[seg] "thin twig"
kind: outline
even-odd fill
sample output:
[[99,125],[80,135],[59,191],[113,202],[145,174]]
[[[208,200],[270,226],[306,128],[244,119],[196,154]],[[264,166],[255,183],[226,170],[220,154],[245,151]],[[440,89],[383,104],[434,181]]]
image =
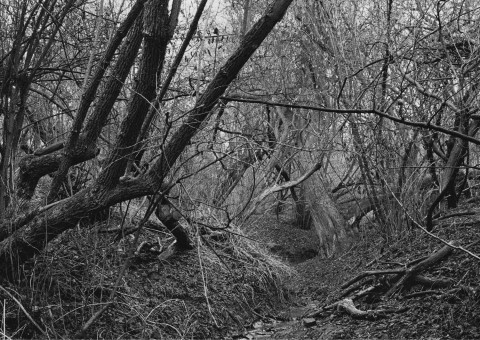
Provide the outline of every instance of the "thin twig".
[[[298,108],[316,111],[333,113],[344,114],[373,114],[390,120],[404,125],[427,129],[444,133],[451,136],[457,137],[480,146],[480,140],[471,136],[455,131],[427,122],[409,121],[402,118],[396,117],[381,111],[374,109],[338,109],[319,106],[302,105],[294,104],[286,104],[254,99],[246,99],[238,97],[231,97],[223,96],[219,98],[222,99],[237,102],[258,103],[273,106],[279,106],[291,108]],[[473,114],[479,110],[476,109],[468,114]]]
[[480,256],[475,254],[472,252],[459,245],[455,245],[450,242],[445,240],[438,236],[428,231],[422,226],[410,215],[408,211],[405,207],[400,201],[395,194],[388,185],[386,185],[392,194],[393,197],[397,202],[403,210],[407,217],[413,222],[415,226],[431,237],[439,241],[444,244],[449,246],[454,249],[457,249],[469,255],[478,260],[480,260]]
[[114,303],[115,296],[126,271],[130,264],[137,246],[140,237],[140,233],[143,229],[144,224],[148,221],[155,208],[159,203],[163,195],[164,194],[159,194],[156,199],[151,201],[143,218],[140,222],[138,227],[136,231],[134,240],[132,244],[129,248],[127,258],[121,269],[119,273],[113,289],[110,294],[108,302],[85,323],[82,327],[72,338],[79,339],[84,337],[85,333],[96,320]]
[[23,306],[21,302],[17,299],[9,292],[4,287],[0,285],[0,289],[4,292],[16,303],[26,316],[32,323],[44,336],[48,337],[46,331],[41,328],[30,315]]

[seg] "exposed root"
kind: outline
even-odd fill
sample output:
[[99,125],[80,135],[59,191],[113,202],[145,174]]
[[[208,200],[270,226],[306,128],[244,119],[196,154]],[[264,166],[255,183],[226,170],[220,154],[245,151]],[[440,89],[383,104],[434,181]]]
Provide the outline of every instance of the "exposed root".
[[387,314],[396,313],[400,313],[409,309],[407,307],[403,307],[399,309],[388,309],[368,310],[364,311],[357,308],[354,303],[352,299],[348,298],[342,300],[337,303],[337,311],[344,311],[348,314],[355,318],[361,319],[374,320],[387,317]]

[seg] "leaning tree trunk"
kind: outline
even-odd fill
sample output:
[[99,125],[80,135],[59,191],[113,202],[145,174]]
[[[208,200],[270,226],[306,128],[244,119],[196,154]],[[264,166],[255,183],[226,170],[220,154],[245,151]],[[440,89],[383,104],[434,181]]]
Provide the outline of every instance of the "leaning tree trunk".
[[[321,170],[307,179],[300,188],[303,192],[298,195],[304,197],[305,204],[308,210],[303,211],[305,217],[310,219],[310,223],[315,230],[319,238],[320,246],[324,256],[331,256],[337,249],[341,249],[346,241],[347,231],[346,226],[346,222],[339,210],[337,204],[331,195],[331,190],[321,177]],[[320,148],[326,150],[330,149],[331,139],[320,137],[318,133],[309,134],[305,133],[305,139],[299,141],[308,151],[304,151],[300,153],[298,170],[303,173],[305,168],[310,167],[310,164],[317,163],[326,155],[323,151],[314,151]],[[329,132],[323,120],[318,116],[313,119],[312,125],[315,126],[316,131],[323,131],[324,136],[328,136]]]
[[308,207],[308,211],[311,222],[319,238],[321,248],[324,256],[331,256],[337,249],[341,249],[346,239],[347,234],[346,229],[346,223],[339,210],[336,203],[330,195],[327,187],[321,178],[320,173],[315,173],[303,183],[302,187],[304,191],[305,201]]
[[[187,116],[183,124],[172,136],[161,152],[157,160],[153,163],[148,172],[134,179],[115,180],[112,176],[119,176],[119,171],[109,171],[109,176],[104,176],[105,172],[101,173],[98,180],[85,189],[66,199],[44,207],[38,211],[27,216],[14,221],[7,221],[0,225],[0,233],[6,229],[12,232],[0,242],[0,277],[11,276],[20,265],[40,251],[52,240],[67,230],[75,226],[81,219],[93,212],[97,212],[119,202],[155,193],[165,186],[164,181],[178,158],[210,115],[211,111],[232,81],[236,78],[239,72],[276,24],[280,21],[293,0],[277,0],[267,8],[266,12],[250,30],[240,44],[206,88],[204,92],[198,99],[194,107]],[[129,135],[128,126],[123,126]],[[127,138],[135,143],[137,139]],[[135,124],[132,129],[139,129]]]

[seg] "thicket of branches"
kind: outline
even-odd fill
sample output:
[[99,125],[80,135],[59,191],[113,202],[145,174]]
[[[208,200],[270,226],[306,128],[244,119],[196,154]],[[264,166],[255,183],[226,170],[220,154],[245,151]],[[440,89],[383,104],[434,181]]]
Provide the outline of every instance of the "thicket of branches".
[[282,20],[291,0],[274,0],[270,6],[261,2],[227,2],[219,7],[200,0],[198,7],[177,1],[139,0],[132,4],[101,1],[70,0],[10,1],[0,5],[1,59],[0,69],[2,138],[0,150],[0,271],[10,275],[59,235],[89,216],[101,217],[111,206],[147,195],[156,195],[153,201],[204,225],[219,228],[245,223],[259,211],[280,211],[288,199],[299,227],[316,229],[324,254],[329,255],[356,233],[360,219],[371,210],[386,241],[412,224],[412,219],[432,231],[433,217],[441,203],[454,208],[461,194],[472,195],[468,180],[477,177],[478,81],[480,7],[473,1],[329,1],[297,0]]

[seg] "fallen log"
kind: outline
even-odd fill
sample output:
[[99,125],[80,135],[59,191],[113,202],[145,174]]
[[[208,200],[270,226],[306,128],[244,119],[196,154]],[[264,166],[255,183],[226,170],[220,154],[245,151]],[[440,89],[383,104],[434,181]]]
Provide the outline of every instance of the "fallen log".
[[[321,314],[326,311],[337,307],[339,303],[340,303],[346,299],[342,299],[342,300],[336,302],[329,305],[323,307],[318,310],[306,314],[302,317],[310,318],[319,316]],[[377,288],[376,286],[371,286],[355,294],[348,298],[347,299],[352,299],[352,301],[368,294]]]
[[441,248],[441,249],[434,253],[426,259],[422,261],[410,268],[405,270],[404,274],[390,289],[386,294],[386,297],[389,297],[401,290],[401,288],[419,273],[431,266],[437,263],[452,253],[453,249],[451,246],[457,246],[459,242],[453,241],[447,245]]

